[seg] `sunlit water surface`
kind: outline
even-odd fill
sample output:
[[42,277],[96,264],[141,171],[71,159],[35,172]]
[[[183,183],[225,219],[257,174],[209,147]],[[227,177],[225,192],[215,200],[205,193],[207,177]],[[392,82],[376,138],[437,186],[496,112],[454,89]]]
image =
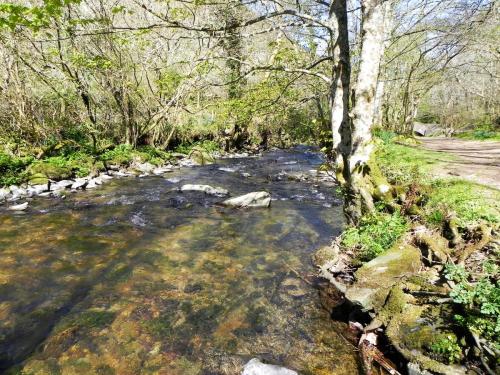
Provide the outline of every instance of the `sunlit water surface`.
[[[35,374],[239,374],[247,360],[255,357],[296,370],[303,374],[358,374],[357,354],[338,333],[345,329],[343,323],[333,322],[320,305],[318,293],[293,272],[313,273],[309,255],[316,249],[328,243],[342,226],[341,204],[332,187],[316,181],[299,182],[277,177],[281,171],[308,173],[322,162],[320,156],[305,149],[265,153],[264,157],[223,160],[216,165],[184,169],[159,177],[115,179],[96,190],[67,195],[66,200],[35,198],[26,213],[16,214],[0,209],[0,372]],[[271,209],[236,210],[216,206],[223,199],[198,193],[180,193],[177,188],[186,183],[203,183],[227,188],[232,196],[265,189],[273,195]]]

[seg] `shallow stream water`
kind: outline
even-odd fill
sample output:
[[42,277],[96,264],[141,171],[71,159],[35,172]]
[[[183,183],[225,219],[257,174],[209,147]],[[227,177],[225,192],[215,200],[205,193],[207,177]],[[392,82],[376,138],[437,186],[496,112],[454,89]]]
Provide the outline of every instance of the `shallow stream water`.
[[[279,175],[282,171],[310,173],[322,163],[320,155],[304,148],[288,151],[274,151],[257,158],[224,159],[213,165],[182,169],[160,177],[114,179],[96,190],[67,195],[66,199],[35,198],[26,213],[10,213],[0,207],[0,373],[50,374],[239,374],[251,357],[293,369],[302,374],[358,374],[357,354],[339,333],[346,329],[343,323],[333,321],[321,307],[317,291],[297,276],[296,271],[305,274],[313,272],[309,257],[315,249],[328,243],[342,228],[341,204],[331,185],[313,180],[298,182]],[[269,191],[273,198],[271,209],[236,210],[217,206],[222,199],[194,192],[181,194],[177,188],[186,183],[206,184],[224,187],[234,196],[254,191]]]

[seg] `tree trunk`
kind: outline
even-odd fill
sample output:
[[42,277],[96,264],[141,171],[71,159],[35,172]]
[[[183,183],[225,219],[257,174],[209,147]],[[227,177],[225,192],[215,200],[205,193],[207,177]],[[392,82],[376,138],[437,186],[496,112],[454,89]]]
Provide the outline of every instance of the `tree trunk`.
[[362,215],[374,209],[374,199],[384,199],[389,193],[389,186],[372,160],[374,145],[372,139],[372,130],[375,106],[375,95],[380,69],[380,65],[384,52],[385,14],[390,8],[381,0],[364,0],[362,4],[362,40],[359,73],[357,78],[355,98],[355,102],[352,113],[352,145],[347,163],[344,162],[344,174],[346,178],[345,189],[345,214],[349,223],[357,224]]
[[343,167],[348,160],[351,149],[351,127],[349,114],[350,82],[351,72],[349,38],[346,0],[333,1],[330,11],[330,21],[334,30],[337,30],[336,38],[332,37],[331,53],[334,59],[334,64],[332,74],[332,83],[330,91],[331,124],[333,139],[333,147],[332,147],[337,168],[337,180],[343,184],[349,178],[347,169]]

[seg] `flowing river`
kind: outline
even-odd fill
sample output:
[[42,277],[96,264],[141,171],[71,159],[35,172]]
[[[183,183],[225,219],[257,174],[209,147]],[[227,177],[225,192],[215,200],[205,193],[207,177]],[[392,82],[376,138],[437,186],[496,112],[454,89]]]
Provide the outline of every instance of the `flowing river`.
[[[10,213],[0,206],[0,374],[240,374],[246,362],[253,358],[293,369],[302,374],[359,374],[357,354],[341,335],[347,324],[333,321],[321,305],[317,291],[296,274],[313,273],[310,257],[314,250],[329,243],[341,230],[343,224],[341,202],[331,184],[310,178],[306,181],[293,181],[281,172],[311,174],[322,162],[321,156],[304,147],[288,151],[274,151],[257,158],[224,159],[213,165],[181,169],[160,177],[114,179],[97,189],[68,195],[66,199],[35,198],[25,213]],[[248,192],[265,190],[273,194],[271,209],[237,210],[216,205],[223,199],[197,192],[181,193],[177,188],[188,183],[213,185],[228,189],[233,197]]]

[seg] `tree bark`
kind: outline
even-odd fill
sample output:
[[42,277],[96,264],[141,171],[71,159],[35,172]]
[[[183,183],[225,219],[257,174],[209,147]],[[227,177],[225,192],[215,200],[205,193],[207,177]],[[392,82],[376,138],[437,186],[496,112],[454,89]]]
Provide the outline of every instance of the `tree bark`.
[[330,11],[330,23],[337,32],[336,36],[331,38],[332,42],[331,51],[334,61],[332,72],[332,82],[330,90],[331,124],[333,139],[333,147],[332,147],[337,168],[337,179],[342,183],[349,179],[348,169],[343,167],[348,161],[349,155],[351,151],[351,128],[349,112],[350,84],[351,75],[350,54],[347,9],[347,4],[346,0],[333,1]]
[[380,69],[380,65],[384,52],[385,18],[386,12],[391,9],[381,0],[364,0],[362,4],[362,41],[359,71],[356,84],[355,102],[352,113],[352,144],[348,160],[344,167],[344,176],[347,176],[345,186],[345,214],[349,223],[357,224],[362,215],[374,210],[374,199],[382,198],[389,193],[389,186],[372,160],[372,154],[374,150],[374,145],[372,139],[372,130],[375,108],[375,95]]

